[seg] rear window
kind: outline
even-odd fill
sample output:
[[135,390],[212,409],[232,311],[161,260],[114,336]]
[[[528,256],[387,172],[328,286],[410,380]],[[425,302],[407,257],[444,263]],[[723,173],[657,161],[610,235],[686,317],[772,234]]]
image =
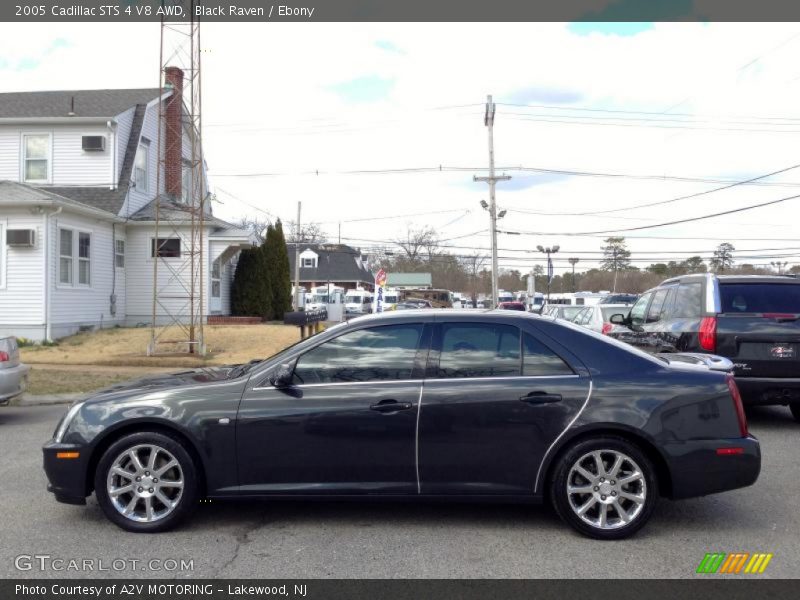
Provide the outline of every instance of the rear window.
[[720,284],[721,306],[723,313],[800,313],[800,284],[757,283]]

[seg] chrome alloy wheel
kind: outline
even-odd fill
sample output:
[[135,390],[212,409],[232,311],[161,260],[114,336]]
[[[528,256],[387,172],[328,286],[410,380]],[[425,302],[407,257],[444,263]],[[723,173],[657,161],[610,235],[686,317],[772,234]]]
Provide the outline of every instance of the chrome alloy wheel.
[[183,473],[179,462],[168,450],[156,445],[146,444],[131,447],[116,457],[107,475],[107,492],[112,504],[121,515],[135,522],[154,522],[166,517],[178,506],[182,496],[184,484]]
[[606,530],[619,528],[633,522],[641,513],[647,497],[647,489],[644,475],[641,469],[634,460],[625,454],[616,450],[595,450],[584,455],[574,463],[567,478],[567,494],[570,506],[581,519],[593,527]]

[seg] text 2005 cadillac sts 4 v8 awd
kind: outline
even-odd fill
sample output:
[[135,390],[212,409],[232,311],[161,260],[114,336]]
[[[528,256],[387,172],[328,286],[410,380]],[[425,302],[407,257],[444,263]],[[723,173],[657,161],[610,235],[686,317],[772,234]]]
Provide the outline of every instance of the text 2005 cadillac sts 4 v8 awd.
[[562,321],[510,311],[473,312],[420,310],[363,317],[335,326],[266,360],[229,368],[201,369],[114,386],[72,406],[58,425],[52,440],[44,446],[44,467],[58,501],[81,504],[93,490],[108,519],[129,531],[152,532],[168,529],[187,516],[202,498],[262,497],[375,499],[379,498],[551,502],[561,517],[581,533],[605,540],[634,534],[650,518],[659,495],[677,500],[752,485],[760,471],[759,441],[749,435],[737,388],[731,377],[702,368],[679,367],[626,345]]

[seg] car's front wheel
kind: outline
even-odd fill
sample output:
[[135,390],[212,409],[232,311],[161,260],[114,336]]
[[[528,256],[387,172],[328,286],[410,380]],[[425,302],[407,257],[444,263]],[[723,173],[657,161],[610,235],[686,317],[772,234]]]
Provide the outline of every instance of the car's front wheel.
[[579,532],[590,537],[607,540],[625,538],[639,530],[652,515],[658,495],[658,483],[654,467],[646,455],[635,445],[622,438],[604,436],[580,441],[570,448],[562,455],[554,472],[550,487],[551,501],[560,517]]
[[188,516],[197,504],[198,496],[197,473],[194,461],[181,442],[165,434],[154,432],[138,432],[124,436],[112,444],[101,457],[95,475],[95,491],[98,502],[109,519],[122,528],[134,532],[157,532],[171,529]]

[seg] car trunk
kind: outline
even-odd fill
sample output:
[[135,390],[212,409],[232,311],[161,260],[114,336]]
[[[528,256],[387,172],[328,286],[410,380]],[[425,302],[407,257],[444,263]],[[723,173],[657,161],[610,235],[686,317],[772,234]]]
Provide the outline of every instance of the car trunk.
[[0,369],[4,369],[16,367],[20,364],[18,344],[15,337],[8,337],[4,338],[0,338]]
[[769,378],[800,377],[800,283],[789,279],[786,283],[740,283],[719,285],[723,312],[718,315],[716,326],[717,353],[730,358],[736,365],[736,376],[741,377],[765,377]]

